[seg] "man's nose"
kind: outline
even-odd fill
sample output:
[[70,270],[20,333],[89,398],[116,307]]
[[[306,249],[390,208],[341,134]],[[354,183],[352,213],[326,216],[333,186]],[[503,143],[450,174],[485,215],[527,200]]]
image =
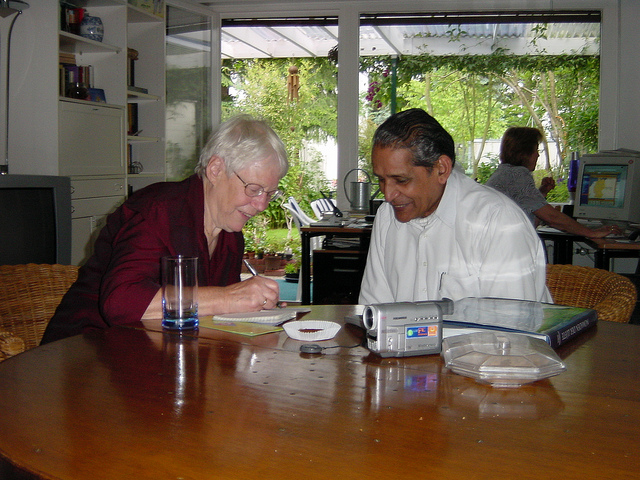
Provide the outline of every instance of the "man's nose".
[[383,194],[386,202],[392,202],[393,199],[397,197],[398,193],[397,189],[392,187],[389,187],[388,185],[383,188],[380,189]]

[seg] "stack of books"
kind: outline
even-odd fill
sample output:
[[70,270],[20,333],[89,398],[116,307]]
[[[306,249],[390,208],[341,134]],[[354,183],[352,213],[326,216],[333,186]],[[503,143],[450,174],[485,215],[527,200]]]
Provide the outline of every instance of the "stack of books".
[[93,67],[90,65],[82,66],[77,64],[75,54],[66,52],[59,52],[59,92],[60,96],[68,96],[67,93],[70,85],[82,84],[86,88],[91,88],[93,85]]

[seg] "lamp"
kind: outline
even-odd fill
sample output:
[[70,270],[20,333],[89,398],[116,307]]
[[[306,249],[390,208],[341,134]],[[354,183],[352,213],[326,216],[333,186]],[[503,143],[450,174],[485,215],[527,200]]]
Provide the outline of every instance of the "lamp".
[[[10,58],[11,34],[16,20],[23,10],[29,8],[29,4],[21,0],[0,0],[0,17],[6,18],[12,15],[16,14],[11,21],[6,34],[3,28],[2,33],[2,37],[0,40],[2,67],[2,71],[5,82],[5,96],[4,101],[1,105],[3,114],[2,116],[5,120],[5,127],[2,133],[4,146],[4,164],[0,164],[0,174],[7,174],[9,161],[8,157],[9,135],[9,108]],[[3,52],[6,51],[6,56]]]
[[29,8],[29,4],[21,0],[0,0],[0,16],[4,18],[18,12],[18,14],[22,13],[22,10]]

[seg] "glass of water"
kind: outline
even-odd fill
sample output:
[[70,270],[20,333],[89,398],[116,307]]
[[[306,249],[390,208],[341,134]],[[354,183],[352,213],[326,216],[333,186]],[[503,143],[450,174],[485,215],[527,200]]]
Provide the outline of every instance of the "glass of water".
[[183,330],[197,328],[199,323],[198,316],[198,277],[197,273],[198,265],[198,258],[179,255],[163,257],[161,261],[163,314],[162,327],[173,330]]

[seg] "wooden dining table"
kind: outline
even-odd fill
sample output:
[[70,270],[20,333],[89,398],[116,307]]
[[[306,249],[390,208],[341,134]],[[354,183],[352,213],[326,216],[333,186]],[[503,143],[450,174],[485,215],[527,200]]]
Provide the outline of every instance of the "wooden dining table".
[[320,354],[301,353],[302,342],[289,338],[284,331],[249,337],[202,327],[195,332],[180,334],[163,331],[156,320],[84,334],[38,347],[0,363],[0,479],[85,479],[368,479],[638,479],[640,474],[640,326],[602,322],[556,350],[568,368],[560,375],[515,388],[496,388],[446,370],[439,354],[399,358],[382,358],[363,347],[363,329],[344,323],[345,315],[360,313],[362,306],[313,305],[303,319],[331,320],[343,325],[334,339],[317,342],[324,348]]

